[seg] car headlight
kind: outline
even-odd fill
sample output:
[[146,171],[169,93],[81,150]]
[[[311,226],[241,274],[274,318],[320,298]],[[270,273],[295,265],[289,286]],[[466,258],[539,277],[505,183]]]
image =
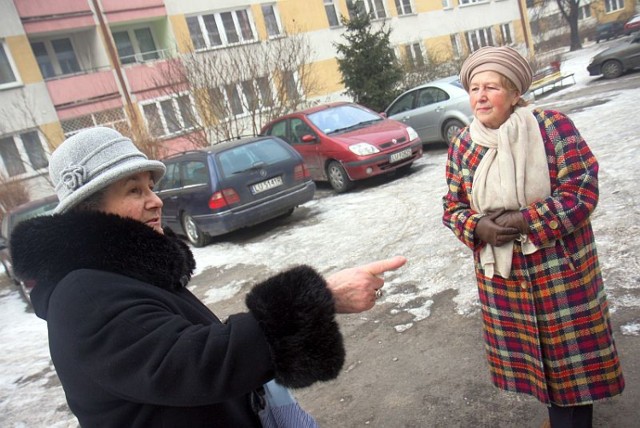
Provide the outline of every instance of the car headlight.
[[409,141],[411,141],[418,138],[418,133],[411,127],[407,127],[408,137],[409,137]]
[[349,150],[356,154],[356,155],[363,156],[372,154],[379,153],[379,149],[372,145],[368,143],[362,142],[363,143],[359,143],[349,146]]

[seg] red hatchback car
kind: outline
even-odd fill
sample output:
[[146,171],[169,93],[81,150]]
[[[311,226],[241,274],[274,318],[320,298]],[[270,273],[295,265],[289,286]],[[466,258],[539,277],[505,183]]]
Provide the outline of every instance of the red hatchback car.
[[414,161],[422,156],[422,143],[414,129],[397,121],[385,118],[369,109],[353,103],[337,102],[322,105],[285,115],[265,125],[261,131],[261,135],[271,135],[280,137],[293,146],[301,155],[314,181],[328,181],[337,193],[341,193],[353,187],[354,181],[371,177],[396,170],[408,170]]

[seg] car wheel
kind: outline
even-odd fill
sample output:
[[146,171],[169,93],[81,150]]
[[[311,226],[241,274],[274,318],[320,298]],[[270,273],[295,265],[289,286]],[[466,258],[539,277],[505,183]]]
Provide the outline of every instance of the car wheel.
[[615,60],[609,60],[604,63],[601,68],[602,73],[604,77],[608,79],[611,78],[616,78],[623,74],[623,69],[622,65],[619,61]]
[[196,247],[201,247],[205,246],[209,242],[210,238],[207,234],[201,231],[197,225],[192,217],[188,214],[184,214],[182,218],[182,223],[183,229],[188,240]]
[[336,161],[329,162],[327,169],[327,173],[328,179],[330,184],[337,193],[345,192],[353,187],[353,181],[350,180],[346,172],[340,163]]
[[446,122],[443,130],[443,134],[448,145],[450,145],[452,140],[457,134],[460,130],[464,128],[464,124],[458,120],[453,119]]

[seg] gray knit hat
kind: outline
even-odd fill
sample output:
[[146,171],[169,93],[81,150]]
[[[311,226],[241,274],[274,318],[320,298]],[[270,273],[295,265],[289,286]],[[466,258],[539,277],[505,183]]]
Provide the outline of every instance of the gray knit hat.
[[479,49],[472,53],[464,62],[460,74],[460,79],[466,91],[469,91],[469,85],[473,77],[477,74],[484,71],[492,71],[497,72],[503,75],[513,82],[520,94],[524,94],[529,88],[532,82],[533,72],[528,62],[519,52],[512,48],[505,46],[497,47],[487,46]]
[[147,156],[138,150],[131,140],[113,129],[104,127],[95,127],[80,132],[65,140],[52,154],[49,165],[49,173],[60,202],[55,211],[57,213],[64,213],[96,192],[125,177],[145,171],[151,171],[156,183],[165,174],[165,165],[160,161],[148,160]]

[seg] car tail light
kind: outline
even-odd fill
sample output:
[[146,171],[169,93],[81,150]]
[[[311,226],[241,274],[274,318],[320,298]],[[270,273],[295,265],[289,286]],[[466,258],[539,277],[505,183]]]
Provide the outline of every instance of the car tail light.
[[235,190],[231,188],[228,188],[221,191],[215,192],[211,197],[208,204],[210,208],[214,210],[223,208],[223,207],[231,205],[240,201],[239,197]]
[[294,169],[294,176],[295,180],[302,180],[310,177],[310,174],[308,170],[304,164],[298,164]]

